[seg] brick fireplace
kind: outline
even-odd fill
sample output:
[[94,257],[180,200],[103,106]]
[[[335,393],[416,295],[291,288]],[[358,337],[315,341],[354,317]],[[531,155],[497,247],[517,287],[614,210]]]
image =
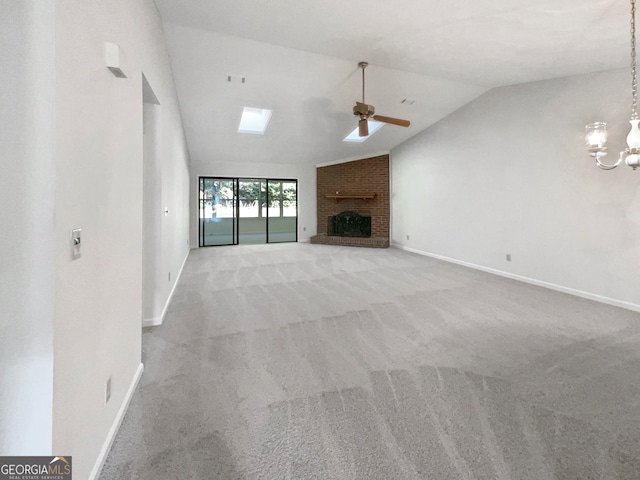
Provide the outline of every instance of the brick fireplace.
[[[389,188],[389,155],[384,155],[370,158],[317,168],[317,235],[311,238],[311,242],[338,245],[385,248],[389,246],[389,225],[390,211]],[[331,218],[347,212],[370,218],[370,237],[354,236],[332,235]]]

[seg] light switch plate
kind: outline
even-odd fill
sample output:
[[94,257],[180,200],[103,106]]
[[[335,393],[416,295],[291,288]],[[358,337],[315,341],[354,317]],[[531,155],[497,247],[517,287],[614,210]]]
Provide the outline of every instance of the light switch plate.
[[72,259],[78,259],[81,255],[81,229],[73,229],[71,233]]

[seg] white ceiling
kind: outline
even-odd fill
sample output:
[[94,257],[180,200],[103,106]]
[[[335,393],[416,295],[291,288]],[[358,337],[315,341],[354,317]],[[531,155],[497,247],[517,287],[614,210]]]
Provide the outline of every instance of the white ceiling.
[[[493,87],[623,67],[629,63],[629,3],[624,0],[372,0],[324,0],[316,2],[300,0],[155,0],[163,20],[192,160],[203,168],[212,161],[299,163],[314,164],[386,152]],[[350,110],[361,95],[359,60],[368,61],[366,102],[375,105],[377,114],[409,119],[413,124],[408,128],[387,125],[363,144],[348,144],[341,141],[358,123]],[[274,109],[272,120],[264,136],[236,133],[243,106]],[[411,105],[399,103],[404,99],[416,101]]]

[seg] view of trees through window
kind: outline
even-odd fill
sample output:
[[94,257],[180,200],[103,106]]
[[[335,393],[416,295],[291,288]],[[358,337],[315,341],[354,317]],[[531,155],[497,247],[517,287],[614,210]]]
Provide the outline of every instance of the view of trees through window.
[[[240,218],[266,218],[268,213],[269,218],[280,217],[295,217],[297,213],[297,186],[295,181],[288,181],[257,179],[239,179],[238,186],[238,195],[240,214]],[[235,216],[234,182],[227,180],[218,180],[204,183],[200,193],[203,218],[231,218]]]
[[201,177],[199,190],[200,246],[272,243],[297,241],[297,180],[246,178]]

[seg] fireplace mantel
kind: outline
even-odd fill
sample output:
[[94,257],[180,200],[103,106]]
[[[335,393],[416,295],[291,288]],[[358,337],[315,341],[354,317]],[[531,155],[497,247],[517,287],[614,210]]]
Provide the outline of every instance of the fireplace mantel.
[[338,193],[333,194],[326,194],[324,198],[334,199],[338,202],[344,199],[353,199],[370,200],[375,198],[376,193],[362,193],[358,194]]

